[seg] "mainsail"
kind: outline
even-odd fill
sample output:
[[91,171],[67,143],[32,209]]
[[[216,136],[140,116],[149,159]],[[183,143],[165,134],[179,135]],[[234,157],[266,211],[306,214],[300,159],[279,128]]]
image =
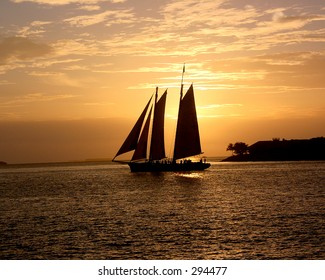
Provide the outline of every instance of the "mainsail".
[[158,102],[157,100],[157,92],[156,90],[155,103],[154,114],[152,132],[150,149],[150,153],[149,160],[159,160],[165,158],[166,158],[165,152],[164,135],[164,124],[165,106],[166,102],[167,90],[166,90]]
[[194,95],[193,86],[192,84],[183,98],[182,97],[182,91],[181,94],[181,98],[179,107],[179,111],[174,150],[174,154],[173,159],[175,160],[197,155],[202,153],[201,148],[199,132]]

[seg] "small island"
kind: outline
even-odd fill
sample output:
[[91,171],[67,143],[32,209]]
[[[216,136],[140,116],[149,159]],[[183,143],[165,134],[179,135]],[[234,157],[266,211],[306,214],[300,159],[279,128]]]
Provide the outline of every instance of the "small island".
[[0,161],[0,166],[3,165],[7,165],[7,163],[3,161]]
[[228,144],[227,151],[232,151],[233,155],[221,161],[224,161],[297,161],[302,161],[306,160],[310,161],[321,160],[325,160],[325,137],[316,137],[318,138],[306,139],[294,139],[290,140],[275,138],[269,141],[259,141],[249,146],[246,143],[240,142]]

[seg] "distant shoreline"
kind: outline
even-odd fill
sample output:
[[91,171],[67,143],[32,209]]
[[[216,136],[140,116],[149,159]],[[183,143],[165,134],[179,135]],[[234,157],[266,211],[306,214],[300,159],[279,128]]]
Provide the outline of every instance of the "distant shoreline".
[[230,156],[220,161],[223,162],[264,162],[269,162],[273,161],[276,162],[280,162],[289,161],[287,162],[294,161],[325,161],[325,159],[256,159],[249,157],[249,155],[245,156]]
[[325,160],[325,137],[317,137],[319,138],[292,140],[284,140],[275,139],[271,141],[259,141],[248,147],[248,152],[245,154],[233,155],[222,160],[222,162],[234,162],[257,161],[320,161]]

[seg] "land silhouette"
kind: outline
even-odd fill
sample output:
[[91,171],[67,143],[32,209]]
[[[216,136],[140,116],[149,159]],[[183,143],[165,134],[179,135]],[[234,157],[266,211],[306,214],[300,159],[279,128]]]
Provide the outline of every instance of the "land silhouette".
[[227,148],[227,151],[232,151],[233,155],[221,161],[292,161],[315,160],[325,160],[325,137],[316,137],[318,138],[306,139],[294,139],[290,140],[275,138],[269,141],[259,141],[249,146],[246,143],[238,142],[234,144],[230,143]]

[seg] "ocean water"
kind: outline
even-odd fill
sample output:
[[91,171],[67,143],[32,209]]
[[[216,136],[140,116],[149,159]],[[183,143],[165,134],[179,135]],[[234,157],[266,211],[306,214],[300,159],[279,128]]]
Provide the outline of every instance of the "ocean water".
[[110,163],[65,164],[9,166],[0,169],[0,259],[241,259],[325,259],[325,162],[287,162],[227,163],[213,162],[212,167],[203,172],[181,173],[139,174],[130,172],[128,166]]

